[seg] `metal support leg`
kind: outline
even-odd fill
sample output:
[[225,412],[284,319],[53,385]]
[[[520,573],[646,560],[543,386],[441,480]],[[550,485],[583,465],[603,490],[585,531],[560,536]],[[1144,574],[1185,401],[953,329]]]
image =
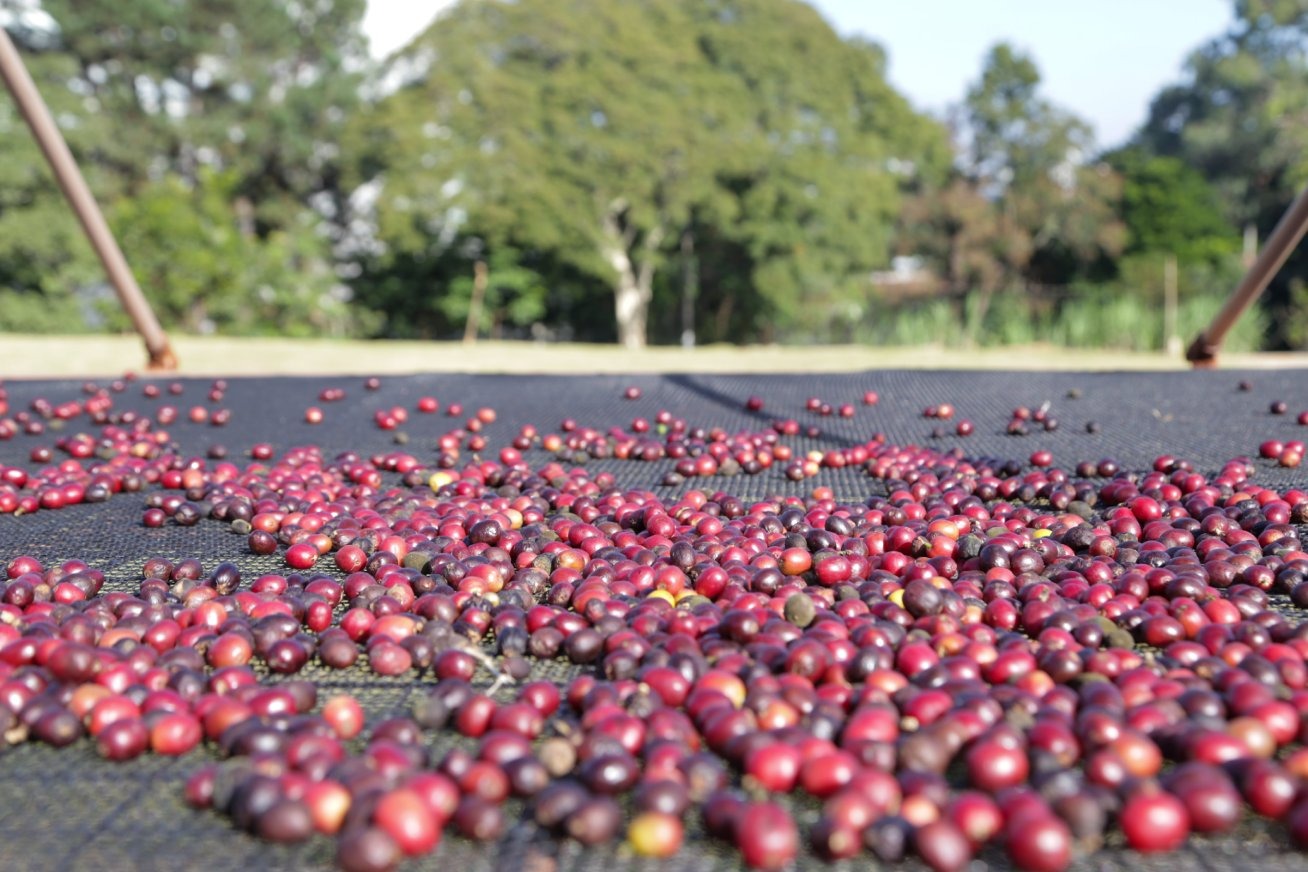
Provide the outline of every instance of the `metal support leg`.
[[1186,352],[1186,358],[1197,368],[1212,368],[1216,366],[1217,355],[1226,335],[1242,314],[1264,291],[1308,229],[1308,188],[1305,188],[1282,216],[1271,236],[1235,291],[1205,330],[1196,337]]
[[52,169],[63,192],[76,214],[120,301],[144,341],[148,354],[148,368],[155,370],[175,370],[178,364],[167,337],[140,289],[78,166],[8,34],[0,27],[0,75],[14,99]]

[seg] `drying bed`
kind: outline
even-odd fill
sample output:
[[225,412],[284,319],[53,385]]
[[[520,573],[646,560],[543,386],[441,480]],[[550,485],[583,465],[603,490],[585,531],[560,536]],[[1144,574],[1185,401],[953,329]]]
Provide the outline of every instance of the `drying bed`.
[[[731,494],[745,506],[790,497],[864,507],[894,498],[902,472],[869,476],[866,453],[891,444],[948,463],[983,465],[1001,478],[1056,468],[1100,491],[1115,472],[1145,476],[1164,454],[1214,478],[1239,457],[1255,485],[1287,492],[1306,484],[1287,444],[1308,434],[1296,417],[1308,404],[1302,373],[1286,372],[1058,373],[877,372],[813,375],[521,377],[434,375],[393,376],[371,383],[355,377],[68,381],[12,381],[3,386],[12,433],[0,442],[0,468],[25,470],[31,477],[70,458],[68,449],[84,434],[95,447],[79,466],[110,460],[103,428],[85,411],[90,399],[112,423],[131,411],[168,435],[154,456],[246,468],[312,445],[326,464],[346,451],[381,463],[380,485],[433,493],[478,459],[496,463],[529,426],[520,462],[535,470],[548,465],[674,506],[689,496]],[[32,737],[0,754],[0,833],[10,869],[334,868],[337,842],[320,834],[294,844],[277,844],[235,827],[229,816],[188,805],[182,787],[194,773],[225,757],[211,740],[178,757],[148,753],[120,763],[105,760],[87,736],[58,749]],[[245,585],[264,574],[289,574],[284,541],[264,556],[251,551],[246,528],[206,516],[187,526],[168,516],[158,527],[143,523],[147,508],[171,491],[156,483],[100,501],[0,515],[0,564],[26,554],[48,569],[75,558],[104,574],[97,596],[140,591],[145,560],[199,558],[206,574],[223,561],[236,564]],[[436,851],[404,861],[405,867],[482,869],[741,868],[741,856],[728,842],[708,836],[697,807],[685,814],[685,844],[671,860],[644,859],[621,837],[593,846],[549,835],[533,822],[530,802],[510,799],[503,835],[481,844],[447,831]],[[1192,838],[1178,851],[1148,856],[1127,849],[1116,826],[1096,851],[1078,844],[1071,856],[1072,868],[1225,869],[1256,862],[1263,868],[1306,868],[1285,830],[1246,811],[1233,832]],[[310,681],[319,701],[345,694],[360,702],[370,724],[410,716],[438,682],[429,670],[378,676],[364,657],[348,668],[332,668],[312,658],[291,675],[272,672],[256,657],[250,667],[263,684]],[[755,474],[678,475],[674,458],[615,457],[614,445],[664,443],[676,419],[728,442],[768,435],[792,453]],[[507,683],[479,666],[471,683],[506,705],[524,683],[542,679],[562,687],[600,667],[527,656],[528,676]],[[422,742],[433,765],[455,747],[476,753],[478,742],[451,727],[423,731]],[[797,793],[782,801],[805,836],[823,816],[823,802]],[[851,860],[826,861],[802,838],[796,863],[803,868],[855,868],[875,859],[867,850]],[[608,448],[546,450],[547,435],[564,441],[590,427]],[[1058,515],[1046,496],[1018,491],[1000,501]],[[1004,869],[1011,863],[998,836],[973,861]],[[1297,627],[1303,614],[1275,587],[1269,604]],[[326,557],[312,570],[340,581],[348,575]],[[417,464],[405,486],[395,458]],[[1283,443],[1275,458],[1258,457],[1267,441]],[[350,754],[362,753],[366,732],[346,743]],[[742,785],[739,766],[727,766],[733,789]],[[1297,736],[1278,752],[1283,759],[1299,747]],[[1110,509],[1101,503],[1089,513],[1099,522]],[[485,635],[486,652],[496,655],[494,634]],[[213,501],[195,498],[204,516]],[[941,775],[958,785],[957,767]],[[622,799],[626,820],[636,812]]]

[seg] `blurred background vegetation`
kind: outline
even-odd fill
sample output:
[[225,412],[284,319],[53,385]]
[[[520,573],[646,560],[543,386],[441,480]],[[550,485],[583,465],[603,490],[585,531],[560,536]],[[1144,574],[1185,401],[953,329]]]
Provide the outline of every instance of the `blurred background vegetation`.
[[[1048,341],[1073,346],[1162,348],[1169,333],[1191,337],[1235,285],[1251,240],[1265,238],[1308,175],[1308,0],[1235,0],[1235,25],[1193,52],[1184,79],[1155,96],[1148,121],[1129,145],[1101,154],[1085,121],[1042,97],[1040,72],[1028,56],[1003,43],[991,50],[962,102],[943,119],[917,112],[887,81],[885,52],[875,43],[839,37],[815,10],[797,0],[462,0],[384,64],[371,63],[360,27],[365,0],[0,0],[0,19],[17,43],[166,328],[195,333],[421,338],[482,336],[662,343],[836,342],[994,344]],[[127,326],[32,140],[9,99],[0,99],[0,332],[118,331]],[[1229,349],[1308,348],[1308,259],[1302,245],[1265,300],[1226,342]],[[1167,315],[1167,284],[1178,300]]]

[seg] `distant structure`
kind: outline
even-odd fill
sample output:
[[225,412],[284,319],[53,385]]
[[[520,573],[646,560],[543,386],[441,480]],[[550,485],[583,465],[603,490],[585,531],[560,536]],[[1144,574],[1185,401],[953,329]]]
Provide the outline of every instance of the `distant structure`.
[[900,255],[892,258],[890,270],[874,271],[869,275],[873,287],[883,299],[894,300],[933,296],[939,294],[944,286],[940,277],[928,267],[922,257],[915,255]]

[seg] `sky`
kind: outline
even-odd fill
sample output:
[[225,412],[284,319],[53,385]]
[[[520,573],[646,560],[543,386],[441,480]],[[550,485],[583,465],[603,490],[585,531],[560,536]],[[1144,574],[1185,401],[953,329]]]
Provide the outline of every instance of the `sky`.
[[[843,36],[859,35],[879,42],[888,52],[890,81],[918,108],[940,116],[949,105],[960,102],[970,84],[978,78],[985,52],[998,41],[1010,41],[1033,58],[1042,74],[1042,92],[1046,98],[1092,124],[1098,145],[1105,148],[1121,145],[1146,118],[1150,100],[1164,86],[1182,77],[1185,58],[1197,47],[1226,30],[1232,19],[1231,0],[815,0],[813,4]],[[375,57],[386,56],[420,32],[450,0],[369,0],[364,25]]]

